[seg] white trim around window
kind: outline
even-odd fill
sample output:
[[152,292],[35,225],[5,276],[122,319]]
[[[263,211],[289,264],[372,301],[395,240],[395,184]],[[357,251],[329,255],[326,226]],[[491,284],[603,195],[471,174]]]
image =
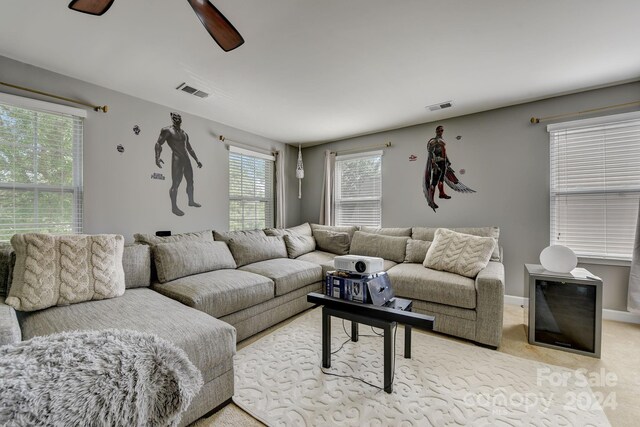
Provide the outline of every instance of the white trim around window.
[[335,226],[350,226],[355,225],[380,227],[382,222],[382,161],[383,151],[371,151],[356,154],[340,155],[335,158],[335,179],[334,192]]
[[547,127],[550,137],[550,243],[569,246],[583,261],[600,259],[607,263],[616,263],[630,260],[632,255],[640,195],[640,111],[554,124]]

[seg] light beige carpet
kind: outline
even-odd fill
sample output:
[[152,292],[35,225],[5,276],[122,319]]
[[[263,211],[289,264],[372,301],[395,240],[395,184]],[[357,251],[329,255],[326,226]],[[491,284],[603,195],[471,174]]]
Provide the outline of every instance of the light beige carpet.
[[[430,426],[453,425],[560,425],[605,426],[609,423],[590,387],[570,370],[444,339],[416,331],[413,336],[413,359],[406,359],[399,353],[395,359],[394,391],[390,395],[359,380],[326,375],[321,370],[321,309],[316,309],[243,349],[235,356],[235,403],[253,416],[271,426],[308,426],[413,425]],[[382,338],[378,336],[364,336],[356,343],[350,342],[339,319],[333,322],[332,349],[336,350],[346,341],[342,349],[332,356],[331,373],[359,378],[381,387],[383,367]],[[400,353],[404,346],[404,332],[398,328],[396,347]],[[361,327],[362,335],[367,334],[367,328]]]
[[[591,390],[603,397],[614,396],[616,405],[605,405],[605,411],[612,426],[636,426],[640,417],[640,406],[637,399],[640,394],[640,364],[638,357],[640,353],[640,325],[603,320],[603,332],[602,359],[597,359],[566,352],[528,344],[526,336],[526,311],[516,305],[505,305],[504,322],[502,343],[498,351],[524,358],[566,367],[572,370],[584,369],[590,374],[605,372],[615,374],[618,380],[612,384],[593,385]],[[222,427],[239,426],[258,427],[264,425],[232,402],[218,412],[193,424],[197,427]],[[294,317],[240,343],[237,348],[242,349],[294,321],[298,317]],[[433,333],[435,336],[466,345],[472,353],[479,347],[466,341]],[[414,333],[424,333],[418,331],[414,329]],[[298,316],[305,316],[306,312]]]

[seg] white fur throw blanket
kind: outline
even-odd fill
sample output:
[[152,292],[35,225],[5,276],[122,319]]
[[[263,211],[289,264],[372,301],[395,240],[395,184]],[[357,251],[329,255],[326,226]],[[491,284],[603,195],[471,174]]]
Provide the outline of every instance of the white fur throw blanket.
[[179,423],[181,416],[202,386],[201,372],[189,361],[185,352],[169,342],[154,335],[132,331],[111,329],[100,331],[80,331],[54,334],[0,347],[0,425],[16,426],[37,425],[62,426],[173,426]]

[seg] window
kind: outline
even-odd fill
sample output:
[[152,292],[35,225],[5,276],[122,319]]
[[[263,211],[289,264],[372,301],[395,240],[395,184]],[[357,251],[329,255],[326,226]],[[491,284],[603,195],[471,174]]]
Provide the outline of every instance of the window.
[[273,227],[274,217],[274,157],[231,146],[229,146],[229,228],[232,232],[236,230],[259,229]]
[[335,225],[340,226],[358,225],[380,227],[381,223],[382,193],[382,180],[381,173],[382,151],[337,156],[335,163]]
[[611,116],[550,125],[546,128],[550,133],[550,202],[551,244],[560,244],[570,247],[578,256],[611,259],[631,259],[640,197],[640,113],[628,113]]
[[61,234],[82,232],[82,164],[83,122],[86,112],[82,110],[0,93],[0,241],[9,241],[14,233],[37,232]]

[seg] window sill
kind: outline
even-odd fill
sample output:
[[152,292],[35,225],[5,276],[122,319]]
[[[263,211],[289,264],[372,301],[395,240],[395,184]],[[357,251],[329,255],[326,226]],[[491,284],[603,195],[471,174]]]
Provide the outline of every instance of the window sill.
[[629,267],[631,264],[631,260],[621,259],[602,258],[588,257],[578,257],[578,263],[581,264],[602,265],[617,266],[624,266]]

